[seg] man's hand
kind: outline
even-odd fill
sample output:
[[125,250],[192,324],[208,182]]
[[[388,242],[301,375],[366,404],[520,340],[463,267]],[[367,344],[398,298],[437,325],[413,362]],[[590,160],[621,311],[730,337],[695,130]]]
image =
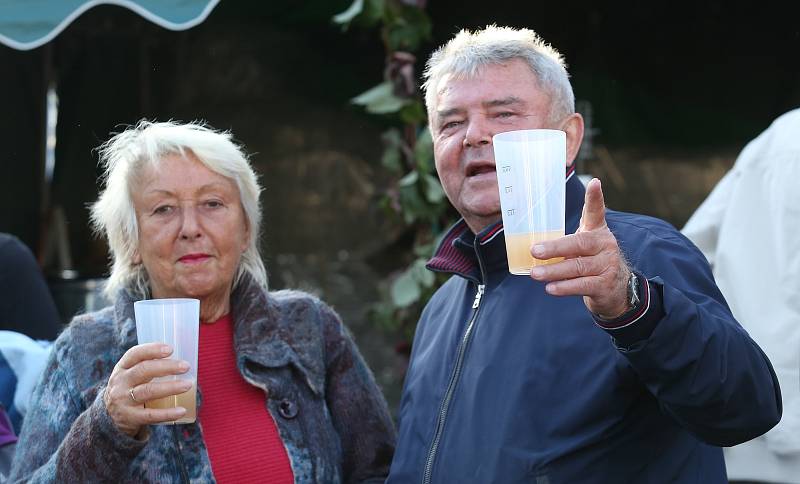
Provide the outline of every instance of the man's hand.
[[612,319],[620,316],[630,309],[627,293],[627,282],[631,271],[620,251],[616,239],[606,225],[604,199],[599,179],[592,179],[587,186],[584,205],[579,227],[576,233],[554,240],[542,242],[533,246],[531,252],[536,259],[544,259],[564,257],[563,261],[548,265],[534,267],[531,272],[531,278],[547,283],[545,291],[554,296],[582,295],[586,306],[591,312],[605,319]]

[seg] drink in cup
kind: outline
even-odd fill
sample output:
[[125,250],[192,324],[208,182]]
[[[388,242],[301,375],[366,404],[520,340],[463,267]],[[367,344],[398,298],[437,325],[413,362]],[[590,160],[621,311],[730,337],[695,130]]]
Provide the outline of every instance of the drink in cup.
[[199,299],[154,299],[134,302],[138,344],[156,342],[168,344],[174,349],[169,358],[187,361],[190,366],[189,371],[183,374],[156,378],[154,381],[190,380],[193,384],[191,389],[184,393],[145,402],[145,408],[162,408],[184,407],[188,412],[178,420],[170,423],[193,423],[196,419],[196,386],[199,328]]
[[536,129],[504,132],[493,136],[493,143],[509,269],[511,274],[528,276],[532,267],[560,261],[564,258],[541,260],[532,257],[530,250],[533,244],[562,237],[565,229],[565,180],[566,158],[566,134],[561,130]]

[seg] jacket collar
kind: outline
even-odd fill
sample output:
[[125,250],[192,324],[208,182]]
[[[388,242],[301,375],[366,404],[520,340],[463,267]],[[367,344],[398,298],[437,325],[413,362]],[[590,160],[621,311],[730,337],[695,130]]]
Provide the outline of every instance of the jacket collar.
[[[426,267],[432,271],[456,274],[471,280],[481,280],[477,250],[487,269],[491,270],[500,265],[507,271],[506,252],[502,220],[485,228],[476,235],[471,230],[462,218],[449,229],[442,240],[432,258],[427,262]],[[565,233],[570,234],[576,231],[579,224],[585,197],[585,189],[582,183],[576,175],[574,165],[567,170],[565,208],[566,216]]]
[[[307,319],[315,317],[315,313],[305,312],[301,310],[293,311],[273,298],[249,276],[245,275],[231,295],[231,309],[234,320],[234,346],[240,370],[252,363],[268,368],[276,368],[292,365],[301,373],[309,386],[318,396],[323,394],[325,373],[322,336],[320,332],[314,332],[314,324],[297,324],[287,313],[303,313]],[[133,305],[134,300],[129,292],[124,290],[119,293],[115,303],[114,312],[123,351],[137,344],[137,340]]]

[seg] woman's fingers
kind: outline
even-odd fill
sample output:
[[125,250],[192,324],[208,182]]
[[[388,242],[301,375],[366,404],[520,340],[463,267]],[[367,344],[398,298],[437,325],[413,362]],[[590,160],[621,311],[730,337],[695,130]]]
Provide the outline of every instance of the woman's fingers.
[[179,419],[185,415],[187,410],[182,407],[176,407],[172,408],[161,409],[155,408],[145,408],[137,410],[138,414],[137,416],[141,425],[148,425],[172,422]]
[[161,359],[157,360],[148,360],[142,361],[126,371],[126,381],[132,386],[148,382],[154,378],[166,376],[185,374],[189,369],[189,363],[183,360]]
[[116,365],[123,369],[129,369],[142,361],[164,358],[168,356],[172,353],[172,348],[168,345],[161,343],[147,343],[136,345],[125,352]]
[[125,353],[115,366],[109,379],[104,396],[104,402],[109,415],[120,430],[132,436],[136,436],[143,425],[174,421],[185,414],[185,409],[181,408],[160,409],[156,408],[145,408],[144,402],[183,393],[190,389],[194,382],[183,380],[177,380],[154,382],[153,378],[182,374],[189,370],[188,362],[166,358],[173,352],[169,346],[161,343],[149,343],[132,347]]
[[187,392],[192,388],[193,384],[192,380],[176,380],[172,381],[166,381],[156,382],[152,381],[136,386],[132,388],[136,401],[140,404],[151,400],[178,395]]

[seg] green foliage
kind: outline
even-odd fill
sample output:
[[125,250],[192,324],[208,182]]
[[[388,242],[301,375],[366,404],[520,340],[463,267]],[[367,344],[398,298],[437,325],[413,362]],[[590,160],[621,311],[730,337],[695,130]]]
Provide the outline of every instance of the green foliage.
[[332,20],[336,23],[341,25],[344,31],[356,20],[360,21],[361,25],[369,27],[377,24],[383,19],[384,0],[354,0],[347,10],[334,16]]
[[364,106],[367,112],[374,114],[384,114],[395,113],[399,111],[406,105],[412,101],[394,95],[394,87],[391,82],[386,81],[368,90],[351,100],[352,103],[359,105]]
[[384,149],[379,165],[392,176],[393,182],[379,203],[398,223],[398,233],[413,234],[413,244],[409,253],[401,255],[405,266],[388,277],[382,284],[383,299],[373,307],[374,320],[389,331],[398,331],[410,339],[422,308],[445,277],[426,270],[425,264],[441,237],[442,228],[448,226],[446,197],[436,175],[433,157],[433,144],[415,71],[416,58],[411,54],[431,37],[431,22],[423,9],[406,1],[396,0],[354,0],[348,9],[332,19],[346,29],[353,25],[365,28],[380,26],[380,38],[387,53],[384,81],[353,98],[351,102],[364,108],[367,112],[380,116],[392,126],[381,135]]
[[384,20],[387,32],[387,41],[391,50],[398,50],[413,51],[417,50],[424,41],[430,38],[432,28],[430,20],[423,10],[413,6],[406,5],[401,3],[392,2],[387,4],[386,12],[384,16]]

